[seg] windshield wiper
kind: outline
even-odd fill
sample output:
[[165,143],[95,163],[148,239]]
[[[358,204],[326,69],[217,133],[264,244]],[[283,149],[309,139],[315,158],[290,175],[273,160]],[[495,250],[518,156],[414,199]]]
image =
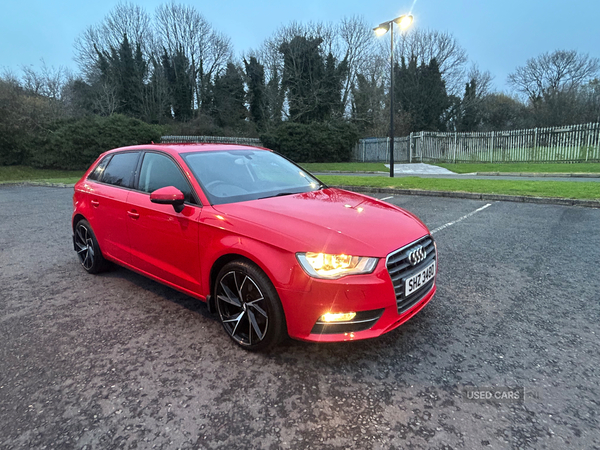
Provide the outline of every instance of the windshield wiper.
[[261,199],[276,197],[284,196],[297,194],[297,192],[282,192],[280,193],[263,197],[258,198]]

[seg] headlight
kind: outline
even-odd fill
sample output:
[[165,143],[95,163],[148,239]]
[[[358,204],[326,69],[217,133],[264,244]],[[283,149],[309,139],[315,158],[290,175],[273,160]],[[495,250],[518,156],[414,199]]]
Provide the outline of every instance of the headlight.
[[306,252],[308,253],[299,253],[296,255],[299,262],[303,269],[311,276],[316,278],[331,279],[337,279],[347,275],[371,273],[375,268],[379,258],[360,257],[342,254],[340,255]]

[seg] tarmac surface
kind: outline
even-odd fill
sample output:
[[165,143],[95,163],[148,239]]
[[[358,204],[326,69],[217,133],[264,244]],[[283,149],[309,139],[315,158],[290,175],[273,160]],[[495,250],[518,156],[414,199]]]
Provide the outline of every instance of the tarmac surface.
[[431,228],[439,250],[438,292],[430,304],[409,322],[379,339],[337,344],[310,344],[288,340],[269,355],[247,353],[231,342],[204,304],[120,267],[99,276],[88,275],[79,265],[72,247],[70,224],[72,189],[30,186],[0,186],[0,449],[213,448],[270,448],[545,449],[600,448],[600,320],[600,250],[599,209],[431,197],[378,195],[418,215]]

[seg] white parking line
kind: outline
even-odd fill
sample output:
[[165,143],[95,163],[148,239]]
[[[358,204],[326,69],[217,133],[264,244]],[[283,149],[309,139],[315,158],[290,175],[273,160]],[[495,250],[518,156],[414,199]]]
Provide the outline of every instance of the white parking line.
[[452,222],[450,222],[437,228],[430,232],[432,234],[436,233],[446,228],[464,220],[485,209],[492,205],[490,202],[482,207],[464,216],[463,216],[456,220]]
[[379,200],[383,200],[382,201],[388,200],[394,198],[394,196],[388,196],[390,197],[386,197]]

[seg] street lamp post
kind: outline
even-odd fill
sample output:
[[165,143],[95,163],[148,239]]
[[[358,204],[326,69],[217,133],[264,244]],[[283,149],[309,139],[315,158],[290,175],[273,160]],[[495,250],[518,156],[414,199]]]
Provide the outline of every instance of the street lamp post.
[[390,59],[391,63],[390,78],[390,177],[394,177],[394,26],[394,22],[403,30],[409,27],[413,21],[413,15],[406,14],[390,21],[381,23],[378,27],[374,28],[375,33],[380,37],[390,31],[391,41],[391,54]]

